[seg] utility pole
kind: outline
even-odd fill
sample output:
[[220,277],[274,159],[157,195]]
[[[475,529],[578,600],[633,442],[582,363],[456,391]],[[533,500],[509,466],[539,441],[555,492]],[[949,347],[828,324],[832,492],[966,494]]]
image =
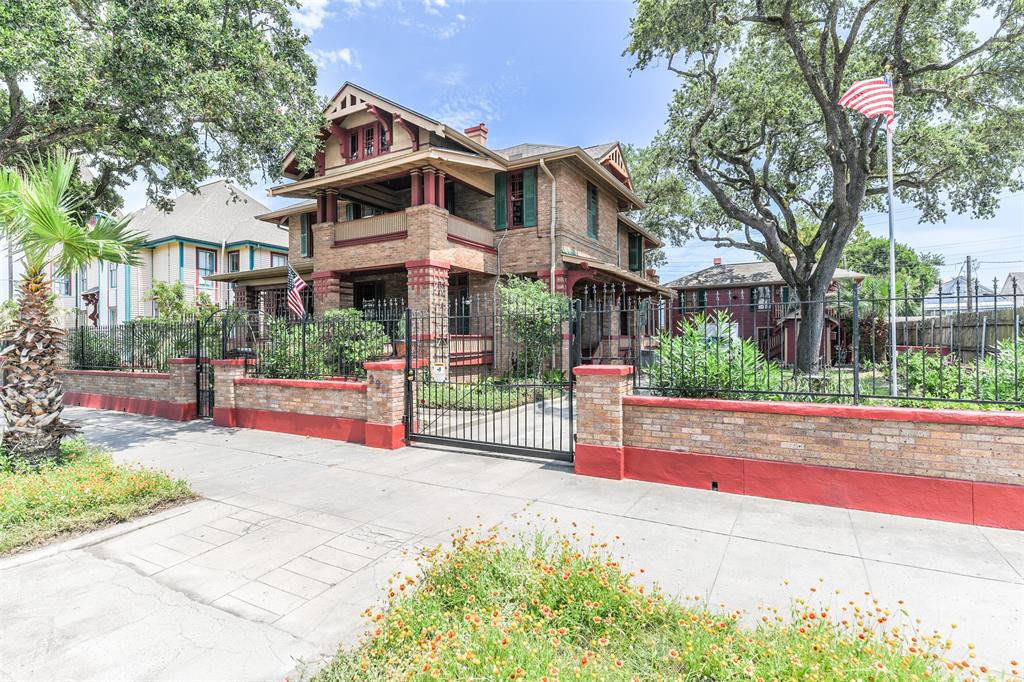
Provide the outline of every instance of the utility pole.
[[966,258],[966,277],[967,299],[967,310],[969,313],[972,309],[972,291],[971,287],[972,277],[972,258],[969,254]]

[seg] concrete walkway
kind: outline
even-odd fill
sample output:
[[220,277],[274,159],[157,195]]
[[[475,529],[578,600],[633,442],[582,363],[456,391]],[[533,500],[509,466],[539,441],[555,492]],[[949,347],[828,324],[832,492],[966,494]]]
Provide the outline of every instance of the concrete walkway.
[[412,570],[411,551],[444,540],[453,527],[502,521],[515,530],[531,519],[545,524],[574,522],[610,540],[618,534],[617,551],[674,595],[700,595],[712,603],[753,611],[764,605],[786,607],[791,596],[811,596],[813,601],[838,604],[867,592],[893,607],[900,598],[926,631],[959,625],[953,636],[962,651],[975,642],[979,660],[998,670],[1024,654],[1024,534],[634,482],[616,482],[580,477],[561,465],[420,448],[390,452],[281,434],[215,428],[205,422],[180,423],[76,408],[67,411],[84,424],[88,438],[108,444],[120,460],[159,466],[189,480],[206,499],[119,527],[0,561],[0,680],[77,679],[281,680],[330,655],[338,643],[355,644],[364,626],[358,613],[379,600],[381,587],[395,570]]

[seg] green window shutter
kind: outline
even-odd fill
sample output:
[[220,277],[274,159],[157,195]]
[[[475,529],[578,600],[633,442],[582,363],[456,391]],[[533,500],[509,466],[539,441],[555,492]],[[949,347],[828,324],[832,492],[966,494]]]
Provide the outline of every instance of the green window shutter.
[[354,205],[351,201],[346,204],[345,217],[346,221],[350,221],[354,219]]
[[495,229],[502,230],[507,228],[507,173],[503,172],[495,173],[494,179],[495,187]]
[[790,291],[788,286],[782,286],[782,302],[788,304],[790,296]]
[[640,271],[642,268],[642,236],[635,234],[629,234],[629,267],[631,271]]
[[524,227],[536,227],[537,223],[537,168],[528,168],[523,170],[523,190],[524,202],[523,207]]
[[699,309],[704,309],[706,306],[707,297],[707,293],[706,289],[697,289],[697,305]]
[[300,217],[300,243],[299,247],[300,255],[304,257],[309,256],[309,225],[308,214],[302,214]]

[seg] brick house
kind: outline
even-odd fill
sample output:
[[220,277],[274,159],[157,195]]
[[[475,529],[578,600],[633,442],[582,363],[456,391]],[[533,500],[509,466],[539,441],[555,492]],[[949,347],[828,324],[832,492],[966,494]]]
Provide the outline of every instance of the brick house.
[[[664,285],[674,291],[673,325],[683,316],[704,312],[709,313],[721,312],[728,313],[734,325],[734,333],[741,338],[755,340],[766,357],[787,364],[794,362],[796,357],[796,343],[800,322],[799,302],[773,264],[766,262],[724,264],[716,257],[711,267],[683,276]],[[832,306],[826,309],[825,329],[822,335],[821,350],[826,363],[831,364],[833,351],[839,341],[840,326],[837,312]],[[837,268],[829,291],[836,291],[840,281],[861,281],[865,275]]]
[[[645,267],[645,253],[662,243],[623,213],[643,206],[632,190],[630,176],[619,145],[615,142],[589,147],[524,144],[497,150],[487,146],[488,128],[482,123],[462,131],[347,82],[324,109],[328,127],[322,131],[322,147],[312,170],[302,171],[292,153],[283,162],[288,182],[269,188],[270,196],[300,199],[295,205],[262,214],[259,219],[289,228],[289,263],[312,287],[308,305],[314,314],[334,307],[361,307],[369,300],[402,299],[414,310],[442,311],[491,296],[498,276],[511,273],[545,280],[562,293],[580,295],[586,283],[614,283],[636,293],[669,293]],[[234,282],[237,305],[260,310],[284,293],[286,266],[217,276],[210,279]],[[604,335],[617,335],[615,316],[609,316]]]

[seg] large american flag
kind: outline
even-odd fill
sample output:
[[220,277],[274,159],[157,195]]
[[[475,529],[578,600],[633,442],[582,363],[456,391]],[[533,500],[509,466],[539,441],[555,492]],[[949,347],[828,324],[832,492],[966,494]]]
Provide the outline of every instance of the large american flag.
[[305,282],[289,264],[288,268],[287,285],[287,300],[290,310],[300,317],[305,317],[306,312],[301,293],[307,286]]
[[840,99],[838,103],[842,106],[859,112],[870,118],[880,115],[885,115],[888,129],[892,130],[895,118],[894,105],[894,92],[889,77],[883,77],[854,82],[848,90]]

